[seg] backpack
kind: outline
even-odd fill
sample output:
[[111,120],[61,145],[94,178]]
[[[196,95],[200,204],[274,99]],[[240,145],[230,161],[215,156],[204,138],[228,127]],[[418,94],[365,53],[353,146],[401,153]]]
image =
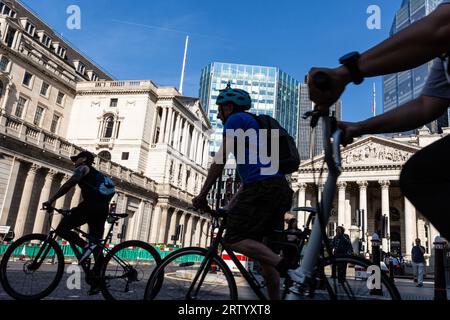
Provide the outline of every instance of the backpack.
[[90,185],[85,182],[84,183],[93,189],[98,196],[104,199],[109,201],[114,195],[116,191],[114,182],[113,181],[110,177],[105,175],[99,171],[97,169],[96,172],[95,181],[95,185],[96,186]]
[[299,152],[296,145],[295,141],[292,136],[290,136],[286,129],[285,129],[279,124],[277,120],[270,116],[266,115],[257,115],[250,113],[247,114],[251,115],[257,121],[261,129],[267,129],[268,133],[267,138],[268,156],[270,156],[271,148],[271,130],[275,129],[279,130],[279,160],[280,162],[279,167],[279,171],[284,174],[290,174],[297,171],[300,164],[300,159]]

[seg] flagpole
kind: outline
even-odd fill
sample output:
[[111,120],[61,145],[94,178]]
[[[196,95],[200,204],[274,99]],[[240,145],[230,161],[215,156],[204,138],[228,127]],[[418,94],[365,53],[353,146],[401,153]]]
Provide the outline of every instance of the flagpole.
[[374,118],[376,115],[376,85],[374,81],[373,86],[373,111],[372,109],[373,113]]
[[189,36],[186,36],[185,48],[184,53],[183,63],[181,76],[179,90],[180,94],[182,94],[183,90],[184,75],[185,71],[186,59],[188,46]]

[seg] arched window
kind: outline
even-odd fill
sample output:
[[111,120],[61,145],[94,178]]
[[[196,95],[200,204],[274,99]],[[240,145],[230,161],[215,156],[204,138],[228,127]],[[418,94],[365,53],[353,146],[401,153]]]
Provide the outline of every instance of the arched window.
[[104,122],[104,126],[103,137],[106,138],[111,138],[113,134],[114,124],[114,118],[113,116],[109,116],[105,118]]
[[103,151],[102,151],[97,155],[101,158],[105,160],[110,161],[111,159],[111,153],[105,150]]

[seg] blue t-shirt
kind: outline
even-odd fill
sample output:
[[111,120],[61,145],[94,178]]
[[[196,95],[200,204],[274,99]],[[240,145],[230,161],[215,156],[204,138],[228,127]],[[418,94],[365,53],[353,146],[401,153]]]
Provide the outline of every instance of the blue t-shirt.
[[[234,148],[228,151],[233,153],[237,163],[237,170],[242,182],[245,184],[278,176],[281,177],[285,176],[276,169],[271,169],[271,164],[267,156],[267,144],[265,139],[260,139],[259,126],[258,122],[250,115],[244,112],[239,112],[229,116],[224,126],[224,144],[228,134],[229,140],[234,142]],[[261,168],[267,168],[264,170]]]

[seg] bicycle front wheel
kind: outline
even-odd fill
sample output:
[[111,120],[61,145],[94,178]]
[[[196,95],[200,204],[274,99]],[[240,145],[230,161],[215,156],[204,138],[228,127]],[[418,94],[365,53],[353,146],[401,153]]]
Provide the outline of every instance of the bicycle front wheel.
[[64,273],[64,256],[62,251],[57,242],[47,235],[41,234],[31,234],[20,238],[11,244],[4,254],[0,264],[0,280],[6,293],[15,299],[22,300],[32,300],[41,299],[49,295],[58,285]]
[[150,276],[156,266],[161,262],[161,258],[156,249],[149,244],[141,241],[131,240],[119,244],[112,249],[106,256],[104,262],[101,276],[102,282],[102,293],[105,298],[109,300],[143,300],[147,283]]
[[357,257],[356,256],[334,256],[326,259],[322,265],[323,267],[319,268],[320,272],[316,271],[315,279],[309,298],[319,300],[328,299],[335,300],[401,300],[401,297],[394,283],[390,280],[385,271],[376,266],[370,261]]
[[[220,257],[215,254],[207,262],[205,258],[208,254],[208,250],[203,248],[192,247],[180,249],[168,255],[154,271],[148,283],[145,296],[145,299],[150,300],[156,299],[163,300],[237,300],[237,288],[233,275],[227,265]],[[163,282],[159,288],[156,284],[161,278],[163,274]]]

